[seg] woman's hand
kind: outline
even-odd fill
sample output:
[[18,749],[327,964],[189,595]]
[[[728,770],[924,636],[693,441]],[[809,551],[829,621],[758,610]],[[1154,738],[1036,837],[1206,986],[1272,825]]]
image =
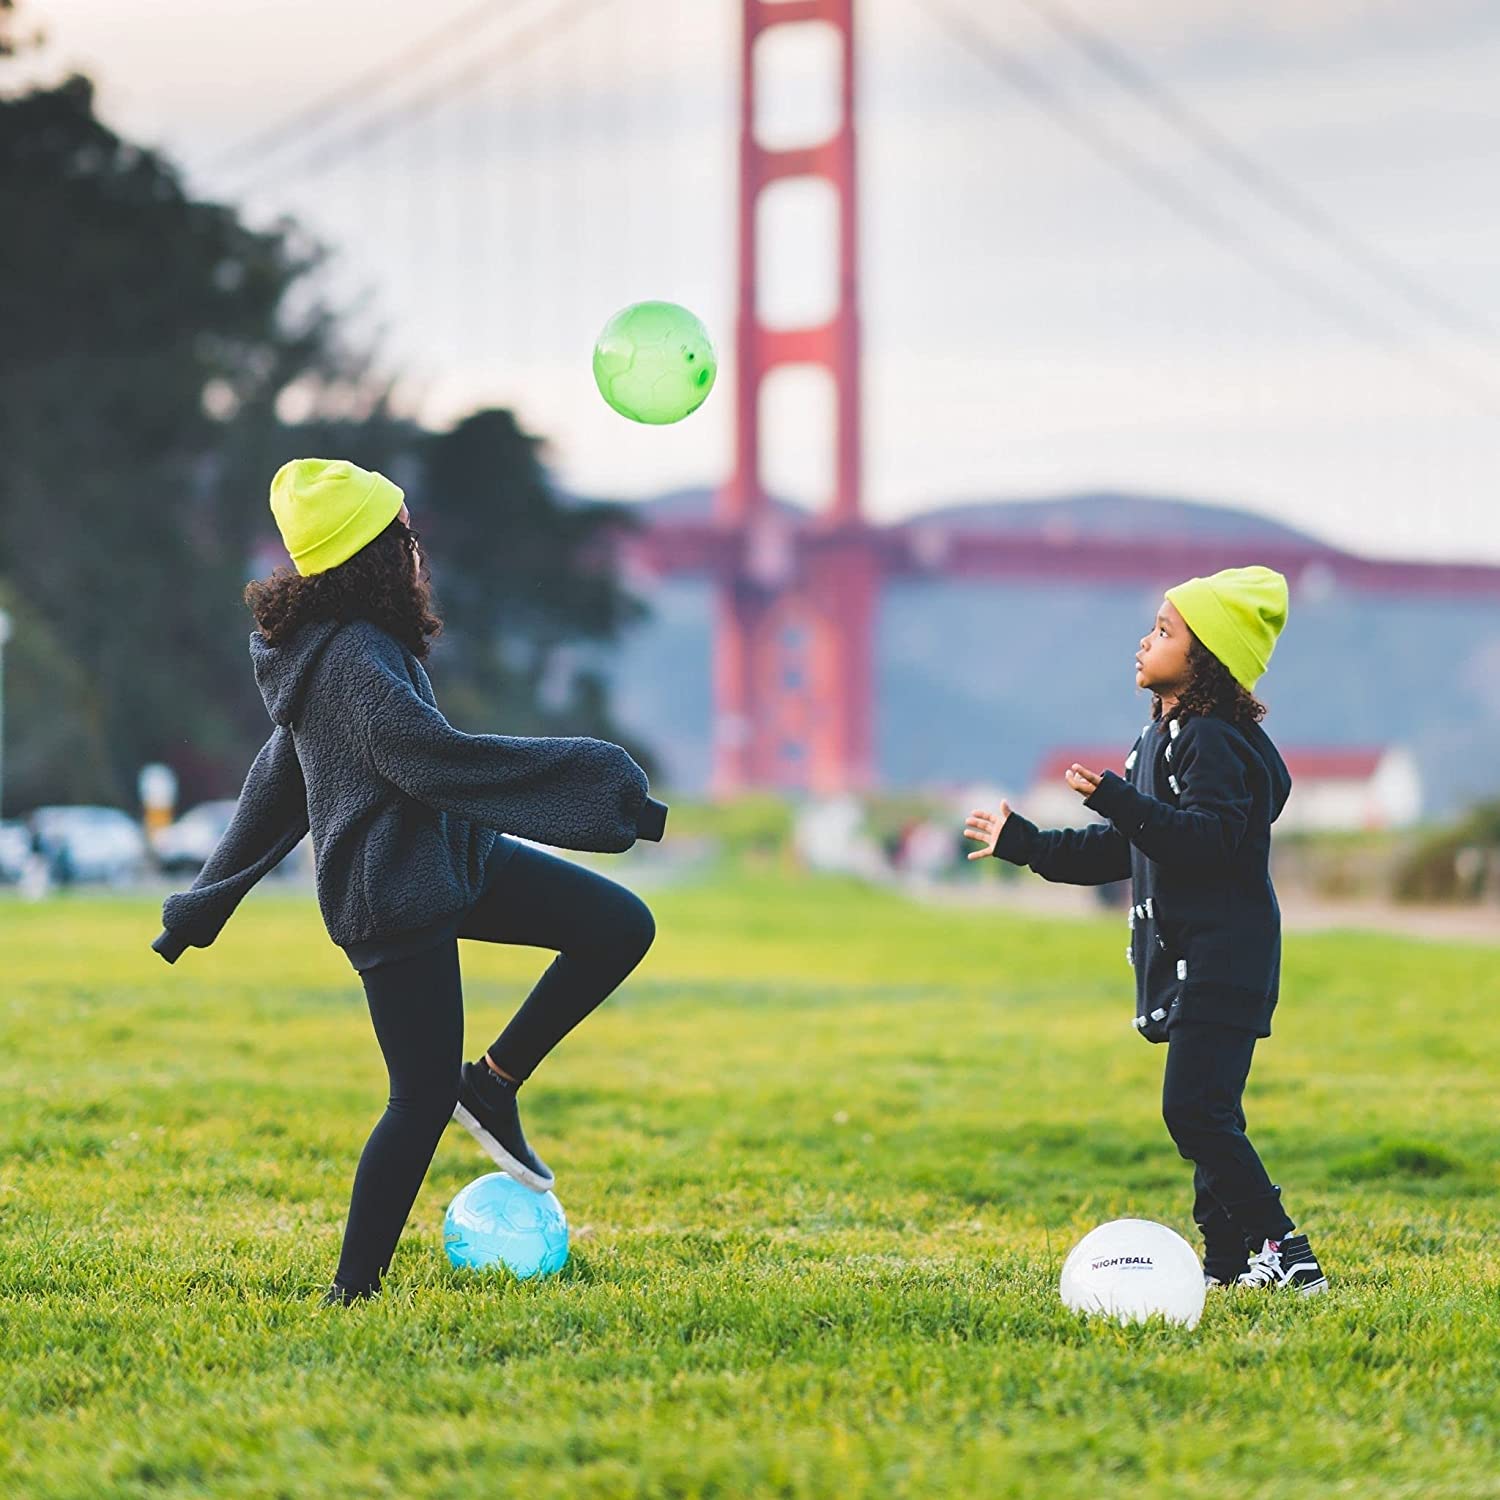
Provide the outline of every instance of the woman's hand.
[[1065,773],[1065,780],[1068,786],[1086,799],[1098,788],[1102,780],[1102,775],[1089,770],[1075,763]]
[[1000,832],[1011,813],[1010,805],[1002,799],[998,814],[978,809],[970,812],[963,834],[966,838],[981,843],[985,846],[968,853],[967,859],[971,861],[993,855]]

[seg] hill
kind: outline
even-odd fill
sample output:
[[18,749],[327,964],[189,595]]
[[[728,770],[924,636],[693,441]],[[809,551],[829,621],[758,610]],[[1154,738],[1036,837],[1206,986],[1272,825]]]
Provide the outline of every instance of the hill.
[[[882,779],[893,785],[992,783],[1011,789],[1026,786],[1039,758],[1060,743],[1130,743],[1150,708],[1134,687],[1130,660],[1159,600],[1132,585],[903,580],[886,589],[877,625],[877,762]],[[1442,815],[1496,788],[1500,764],[1500,600],[1337,593],[1298,599],[1262,694],[1271,707],[1268,731],[1286,745],[1328,747],[1409,744],[1423,772],[1428,813]],[[712,587],[704,578],[665,579],[651,595],[656,617],[598,663],[612,682],[623,723],[656,745],[674,786],[693,791],[707,785],[710,762]],[[1173,497],[1094,492],[1032,500],[984,501],[923,512],[923,518],[1012,534],[1120,536],[1156,533],[1262,541],[1313,539],[1243,510]],[[666,520],[707,518],[713,492],[697,488],[638,503],[644,516]]]

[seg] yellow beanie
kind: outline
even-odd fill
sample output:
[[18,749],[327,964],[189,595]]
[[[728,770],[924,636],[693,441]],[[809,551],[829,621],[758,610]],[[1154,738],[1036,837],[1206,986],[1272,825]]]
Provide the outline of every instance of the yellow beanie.
[[1216,656],[1243,687],[1252,692],[1267,666],[1288,614],[1288,587],[1284,575],[1263,566],[1225,569],[1207,578],[1197,577],[1166,591],[1166,596],[1204,646]]
[[361,468],[348,461],[310,458],[289,461],[277,471],[270,486],[270,505],[285,546],[299,574],[306,576],[326,571],[345,561],[380,534],[400,512],[404,502],[404,492],[384,475]]

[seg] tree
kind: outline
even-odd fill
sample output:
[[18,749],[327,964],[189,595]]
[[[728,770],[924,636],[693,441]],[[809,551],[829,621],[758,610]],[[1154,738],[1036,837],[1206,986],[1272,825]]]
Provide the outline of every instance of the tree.
[[[543,465],[541,440],[521,429],[510,411],[491,409],[475,413],[427,441],[422,454],[420,500],[412,504],[414,523],[430,544],[435,590],[446,631],[434,651],[444,653],[442,673],[445,710],[468,725],[517,734],[587,734],[622,742],[612,723],[603,679],[581,659],[578,648],[606,644],[647,613],[645,605],[622,586],[611,565],[610,538],[637,523],[617,505],[565,502],[555,493]],[[644,746],[626,745],[649,772],[652,758]]]
[[54,802],[91,801],[110,775],[99,737],[91,731],[89,684],[46,620],[30,609],[14,587],[0,580],[0,605],[11,617],[14,632],[5,648],[4,671],[5,718],[4,815],[11,816],[18,807]]
[[[20,612],[43,619],[81,675],[84,718],[96,752],[85,761],[108,768],[89,795],[116,803],[133,800],[136,768],[146,759],[195,760],[183,788],[191,796],[195,774],[216,780],[214,763],[238,763],[264,715],[244,660],[248,624],[239,598],[252,537],[262,528],[259,508],[218,480],[235,446],[271,422],[274,399],[291,382],[345,367],[327,311],[317,304],[294,322],[286,313],[288,294],[318,262],[319,252],[286,223],[264,232],[247,228],[230,207],[189,198],[170,163],[121,139],[95,116],[90,82],[75,77],[0,100],[0,202],[13,206],[0,239],[0,575],[11,579]],[[11,789],[16,801],[45,799],[52,783],[43,777]],[[58,789],[85,796],[74,774]]]
[[[89,80],[77,77],[0,98],[0,584],[9,592],[29,670],[6,728],[13,754],[5,792],[8,808],[61,799],[133,803],[139,765],[159,758],[178,769],[183,802],[233,793],[269,726],[246,659],[251,622],[240,601],[256,546],[274,534],[265,500],[268,478],[286,457],[339,452],[419,490],[425,466],[447,634],[438,648],[455,658],[454,698],[471,723],[522,732],[611,734],[603,680],[567,655],[575,645],[605,643],[642,610],[611,577],[599,546],[620,518],[611,506],[564,507],[551,495],[534,440],[505,413],[482,413],[435,440],[394,418],[365,361],[345,345],[326,307],[299,292],[323,255],[291,222],[253,230],[229,206],[190,198],[171,162],[120,137],[97,118]],[[312,393],[312,418],[295,428],[278,420],[278,398],[292,386]],[[0,61],[21,47],[12,0],[0,0]]]

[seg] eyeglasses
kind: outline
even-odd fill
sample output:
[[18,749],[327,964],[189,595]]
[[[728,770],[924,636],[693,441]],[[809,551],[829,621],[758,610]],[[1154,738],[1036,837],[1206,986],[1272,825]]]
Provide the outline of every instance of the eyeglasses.
[[420,540],[421,532],[398,521],[396,524],[400,529],[405,540],[410,544],[414,545]]

